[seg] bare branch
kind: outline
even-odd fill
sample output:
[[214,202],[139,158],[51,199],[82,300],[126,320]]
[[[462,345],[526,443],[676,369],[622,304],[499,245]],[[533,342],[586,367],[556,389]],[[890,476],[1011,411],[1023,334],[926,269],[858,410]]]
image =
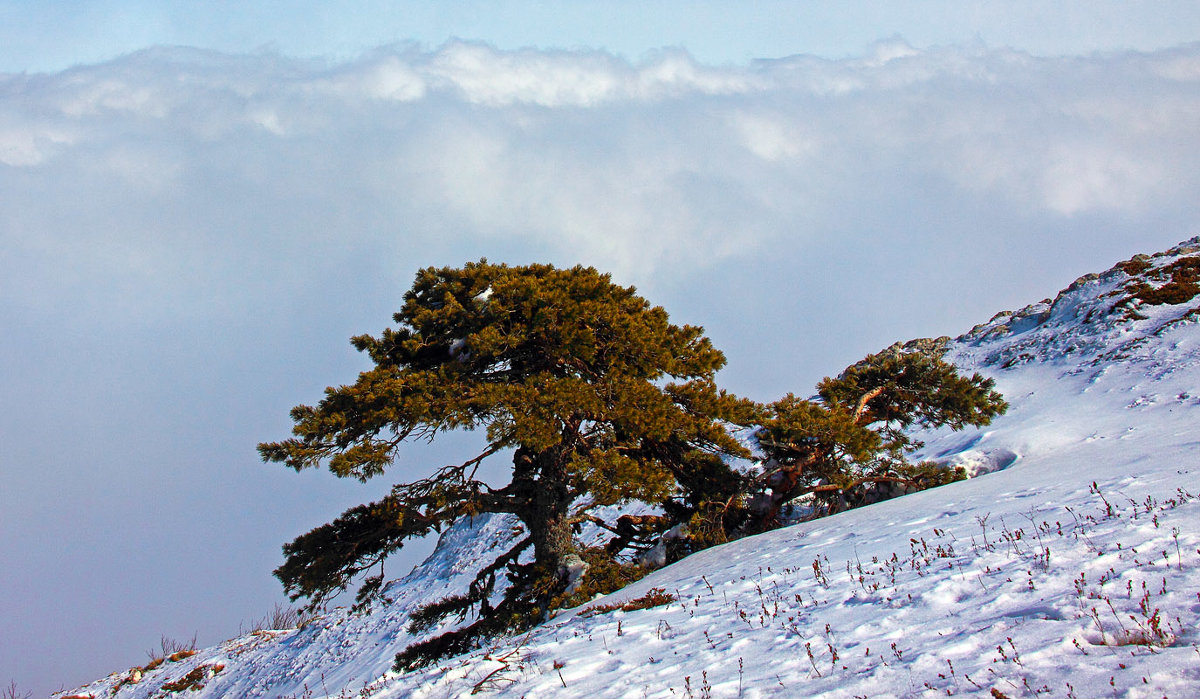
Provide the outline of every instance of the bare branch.
[[861,417],[867,412],[867,407],[870,401],[884,393],[886,386],[879,386],[861,396],[858,401],[853,414],[853,419],[856,424],[860,424]]

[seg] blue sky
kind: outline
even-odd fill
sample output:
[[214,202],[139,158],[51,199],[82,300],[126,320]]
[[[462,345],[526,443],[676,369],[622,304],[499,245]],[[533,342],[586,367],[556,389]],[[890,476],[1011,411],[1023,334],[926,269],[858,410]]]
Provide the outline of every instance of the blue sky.
[[0,678],[41,694],[140,663],[162,635],[218,642],[280,601],[279,546],[389,486],[459,456],[455,442],[408,454],[396,473],[367,486],[261,464],[253,446],[288,434],[288,410],[365,368],[347,338],[385,327],[417,268],[477,260],[596,265],[666,308],[676,321],[701,325],[729,358],[724,387],[762,401],[811,390],[815,380],[897,340],[963,332],[999,311],[1030,303],[1135,253],[1157,251],[1200,232],[1200,21],[1195,2],[649,3],[30,3],[0,2],[0,364],[0,479]]
[[682,47],[704,62],[736,62],[804,53],[836,58],[857,53],[876,40],[898,35],[916,47],[974,42],[1013,47],[1043,56],[1113,50],[1153,50],[1195,40],[1200,14],[1196,3],[1183,0],[1144,1],[1072,0],[1050,3],[1029,0],[984,3],[955,0],[918,0],[913,2],[765,1],[740,3],[692,0],[650,2],[577,0],[532,2],[528,0],[441,2],[327,1],[267,2],[261,1],[161,2],[128,0],[40,2],[3,0],[0,13],[0,71],[48,71],[105,60],[152,45],[185,45],[231,52],[269,50],[295,56],[353,57],[383,44],[414,41],[426,48],[435,48],[451,38],[482,40],[504,50],[523,48],[602,49],[633,59],[666,46]]

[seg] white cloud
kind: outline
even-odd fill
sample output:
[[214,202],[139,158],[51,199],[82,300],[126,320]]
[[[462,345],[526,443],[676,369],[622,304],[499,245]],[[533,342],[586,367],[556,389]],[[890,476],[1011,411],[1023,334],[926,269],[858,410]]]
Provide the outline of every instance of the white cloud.
[[814,154],[819,145],[805,133],[802,125],[784,115],[760,112],[740,113],[732,115],[733,127],[740,136],[744,147],[758,157],[768,161],[801,161]]
[[1135,208],[1152,193],[1169,186],[1157,162],[1131,156],[1113,149],[1090,146],[1057,146],[1047,153],[1041,184],[1046,206],[1056,212],[1067,215],[1090,211],[1127,210]]
[[[472,258],[472,247],[533,245],[552,258],[588,261],[635,279],[671,277],[764,249],[843,235],[845,216],[889,195],[879,182],[943,182],[906,205],[927,212],[945,206],[955,192],[1031,216],[1078,216],[1109,211],[1135,216],[1196,191],[1200,169],[1200,100],[1195,91],[1200,47],[1091,58],[1036,59],[1007,50],[941,48],[924,52],[894,39],[874,46],[866,57],[833,61],[800,56],[737,67],[704,67],[680,51],[661,52],[635,64],[599,52],[502,52],[482,44],[452,43],[432,53],[401,46],[337,66],[265,55],[231,56],[191,50],[158,49],[53,75],[7,78],[7,98],[0,108],[0,161],[14,169],[67,178],[86,198],[89,219],[116,227],[131,209],[151,216],[156,207],[194,211],[196,219],[179,222],[179,236],[203,236],[208,211],[230,192],[254,202],[259,216],[283,221],[296,213],[296,192],[306,192],[303,205],[337,217],[312,224],[348,242],[411,251],[411,241],[432,241]],[[372,212],[349,210],[346,200],[360,202]],[[10,240],[31,234],[11,229],[2,233]],[[17,177],[5,196],[21,196]],[[258,245],[252,232],[242,242],[252,250]]]
[[571,54],[544,54],[533,51],[502,53],[484,45],[455,42],[447,45],[429,60],[424,70],[432,80],[454,87],[467,102],[493,106],[532,104],[545,107],[586,106],[609,100],[620,88],[619,65],[613,58],[597,53]]
[[364,98],[405,102],[419,99],[425,96],[428,88],[426,80],[411,64],[394,54],[384,54],[340,68],[329,78],[313,80],[310,89],[316,93],[328,92],[340,99],[351,101],[360,100]]
[[0,77],[6,99],[0,102],[0,239],[8,250],[39,262],[0,282],[10,297],[44,305],[62,286],[31,271],[67,266],[96,303],[121,292],[121,303],[162,313],[160,296],[211,301],[197,285],[235,289],[252,268],[254,285],[303,284],[326,259],[361,253],[403,278],[414,265],[455,263],[484,256],[594,264],[648,290],[675,288],[724,267],[843,254],[862,246],[887,247],[906,238],[940,246],[887,254],[970,256],[974,227],[987,227],[994,254],[1021,255],[1033,240],[1073,246],[1105,227],[1109,248],[1136,251],[1149,234],[1171,241],[1191,234],[1200,174],[1200,44],[1153,53],[1046,58],[979,46],[920,50],[891,39],[856,57],[837,61],[800,56],[737,66],[706,67],[679,50],[661,52],[634,63],[595,51],[505,51],[458,41],[431,53],[403,45],[337,64],[260,54],[237,56],[186,49],[156,49],[56,74]]
[[59,147],[70,145],[76,138],[68,129],[54,126],[43,127],[34,124],[24,124],[10,127],[0,126],[0,163],[17,167],[38,165]]

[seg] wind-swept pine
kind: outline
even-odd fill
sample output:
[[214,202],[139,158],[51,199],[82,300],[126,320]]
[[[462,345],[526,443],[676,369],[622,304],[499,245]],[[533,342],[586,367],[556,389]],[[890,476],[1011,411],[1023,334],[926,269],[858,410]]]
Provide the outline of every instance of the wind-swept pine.
[[[511,513],[523,523],[525,536],[481,570],[466,595],[431,605],[413,618],[414,624],[425,627],[448,615],[475,616],[469,625],[408,649],[397,658],[397,667],[413,667],[440,656],[468,650],[484,636],[521,628],[542,619],[568,591],[570,563],[582,552],[573,529],[585,521],[618,530],[590,512],[597,507],[634,500],[658,504],[674,494],[677,481],[696,461],[719,455],[747,455],[726,429],[727,422],[746,424],[758,417],[757,405],[719,391],[713,377],[726,361],[697,327],[672,325],[665,311],[591,268],[558,269],[547,265],[512,267],[480,261],[462,268],[422,269],[394,319],[398,327],[351,341],[375,363],[351,385],[328,389],[318,406],[293,408],[294,438],[258,445],[262,458],[300,469],[326,465],[335,475],[366,480],[386,471],[404,442],[431,439],[450,430],[486,429],[486,447],[455,465],[445,466],[431,476],[399,484],[381,501],[356,507],[284,547],[286,561],[275,572],[294,599],[306,596],[314,607],[368,573],[409,539],[440,530],[460,518],[485,513]],[[511,481],[495,488],[476,477],[485,460],[509,461]],[[383,583],[382,574],[367,577],[358,601],[365,602]],[[497,602],[496,581],[503,574],[511,581]]]
[[987,424],[1008,408],[991,380],[976,374],[966,378],[942,358],[943,351],[936,346],[914,347],[895,346],[866,357],[835,378],[824,378],[818,385],[818,396],[813,400],[800,399],[791,394],[767,407],[769,413],[756,434],[765,461],[763,470],[748,488],[758,528],[768,527],[778,518],[780,507],[802,495],[812,494],[819,514],[828,514],[882,497],[938,485],[965,477],[961,472],[926,463],[911,464],[906,457],[921,446],[905,432],[914,425],[931,428],[947,426],[955,430]]

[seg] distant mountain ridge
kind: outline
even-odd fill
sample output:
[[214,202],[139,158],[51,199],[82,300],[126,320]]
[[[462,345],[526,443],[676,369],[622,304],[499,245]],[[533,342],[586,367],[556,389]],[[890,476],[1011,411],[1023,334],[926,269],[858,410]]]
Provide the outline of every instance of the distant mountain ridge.
[[[335,609],[299,630],[255,632],[147,671],[116,673],[65,695],[132,698],[172,696],[168,686],[194,674],[187,697],[342,697],[461,696],[485,690],[508,696],[810,696],[974,694],[1086,696],[1123,687],[1135,694],[1182,696],[1200,690],[1200,651],[1195,652],[1200,606],[1191,604],[1200,585],[1200,500],[1183,486],[1200,447],[1200,236],[1157,254],[1136,256],[1104,272],[1082,276],[1053,298],[997,315],[955,339],[919,340],[905,346],[940,346],[958,367],[994,377],[1012,409],[985,430],[929,432],[921,457],[966,467],[973,475],[1001,472],[705,550],[609,596],[624,601],[658,588],[680,598],[660,610],[580,617],[571,610],[520,638],[406,677],[389,673],[394,653],[422,637],[407,633],[407,614],[420,605],[463,590],[487,552],[517,536],[513,521],[496,515],[462,523],[445,532],[431,557],[384,591],[391,602],[360,614]],[[1106,563],[1121,588],[1161,577],[1163,593],[1146,602],[1176,614],[1162,647],[1115,643],[1105,629],[1123,627],[1120,613],[1094,621],[1086,608],[1109,593],[1098,561]],[[1100,496],[1117,489],[1134,504],[1131,513],[1079,519]],[[920,556],[917,543],[944,536],[937,555]],[[911,550],[911,560],[888,569],[886,554]],[[1133,536],[1146,561],[1119,545]],[[1057,681],[1065,671],[1081,678],[1067,685]],[[875,585],[891,573],[891,593]],[[1175,486],[1179,504],[1164,508]],[[1137,520],[1142,492],[1146,520]]]

